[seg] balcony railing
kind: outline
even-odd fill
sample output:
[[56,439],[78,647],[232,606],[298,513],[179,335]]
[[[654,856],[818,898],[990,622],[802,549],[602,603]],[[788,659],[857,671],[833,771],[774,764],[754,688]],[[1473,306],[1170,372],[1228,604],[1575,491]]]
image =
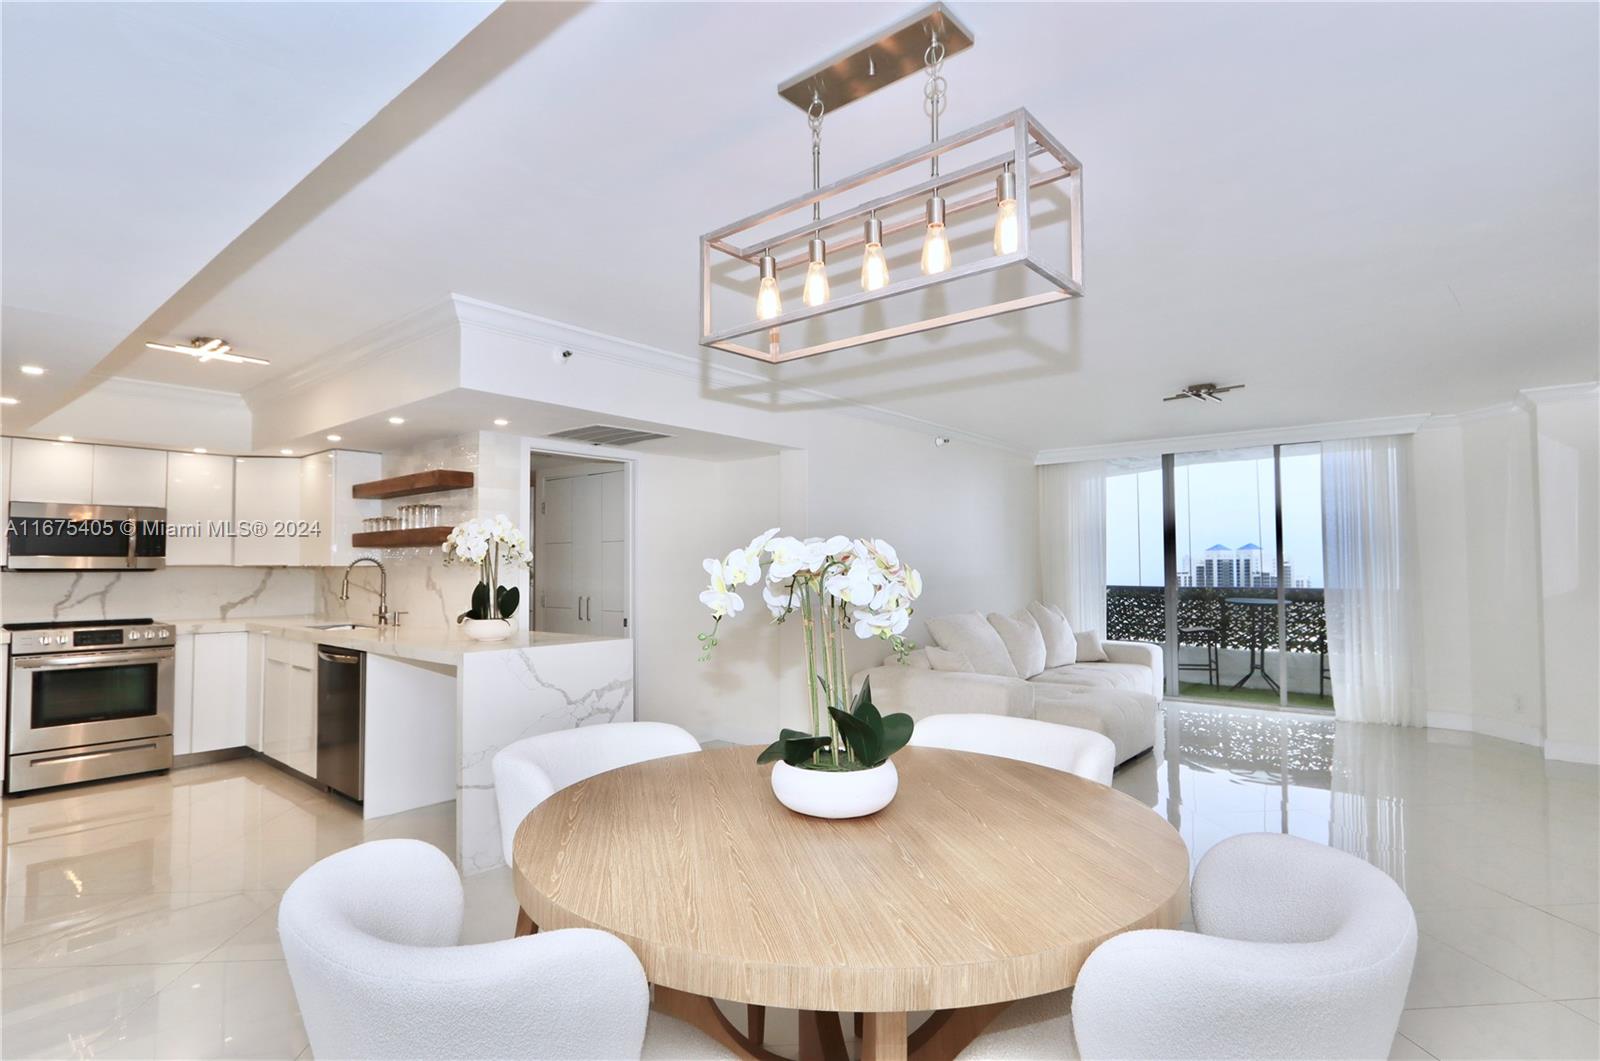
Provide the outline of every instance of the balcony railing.
[[[1276,588],[1180,588],[1178,624],[1181,645],[1244,649],[1261,646],[1254,638],[1263,634],[1268,647],[1276,647],[1276,619],[1272,612],[1258,635],[1254,616],[1242,612],[1255,606],[1226,604],[1229,598],[1276,600]],[[1134,586],[1107,586],[1107,635],[1109,639],[1165,643],[1165,591],[1160,587]],[[1320,653],[1326,652],[1326,625],[1323,589],[1286,589],[1286,639],[1289,652]]]

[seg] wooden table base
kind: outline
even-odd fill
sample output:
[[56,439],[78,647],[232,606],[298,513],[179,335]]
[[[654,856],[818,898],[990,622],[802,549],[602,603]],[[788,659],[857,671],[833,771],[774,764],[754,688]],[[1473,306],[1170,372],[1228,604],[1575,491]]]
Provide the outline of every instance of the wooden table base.
[[[863,1013],[860,1061],[947,1061],[968,1046],[1010,1003],[996,1004],[938,1011],[908,1037],[906,1013]],[[652,1009],[692,1025],[745,1061],[791,1061],[753,1041],[734,1026],[712,999],[657,985],[653,987]],[[846,1061],[847,1053],[838,1013],[801,1011],[799,1061]]]

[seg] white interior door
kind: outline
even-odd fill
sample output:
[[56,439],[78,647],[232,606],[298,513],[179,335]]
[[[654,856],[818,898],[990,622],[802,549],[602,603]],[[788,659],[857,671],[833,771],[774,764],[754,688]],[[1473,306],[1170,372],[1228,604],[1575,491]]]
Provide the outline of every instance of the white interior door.
[[592,472],[563,468],[541,476],[535,500],[535,567],[536,629],[599,636],[628,637],[629,570],[628,529],[631,521],[625,468],[611,467]]
[[573,517],[575,485],[581,477],[544,478],[540,503],[536,517],[535,588],[540,609],[536,629],[573,634],[578,631],[579,598],[574,579]]

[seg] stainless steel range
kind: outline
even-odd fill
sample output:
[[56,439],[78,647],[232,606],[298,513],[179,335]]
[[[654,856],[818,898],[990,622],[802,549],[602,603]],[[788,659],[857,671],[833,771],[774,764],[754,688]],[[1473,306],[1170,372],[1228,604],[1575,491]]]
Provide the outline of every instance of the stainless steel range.
[[5,624],[11,633],[6,788],[11,793],[168,768],[172,765],[175,627],[145,619]]

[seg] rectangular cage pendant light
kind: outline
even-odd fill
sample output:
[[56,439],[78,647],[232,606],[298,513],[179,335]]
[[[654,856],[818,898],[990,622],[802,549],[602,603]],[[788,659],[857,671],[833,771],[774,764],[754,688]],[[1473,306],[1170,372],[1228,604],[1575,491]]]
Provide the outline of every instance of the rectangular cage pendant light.
[[[949,136],[937,137],[923,146],[811,191],[701,236],[701,345],[774,364],[999,316],[1082,296],[1083,239],[1081,164],[1025,110],[1019,109]],[[921,35],[961,30],[941,5],[933,5],[870,42],[779,88],[798,107],[805,100],[820,112],[825,88],[840,106],[920,67],[902,57]],[[903,58],[887,80],[824,78],[850,68],[873,71],[873,49]],[[821,270],[830,282],[816,285]],[[814,161],[817,125],[813,120]]]

